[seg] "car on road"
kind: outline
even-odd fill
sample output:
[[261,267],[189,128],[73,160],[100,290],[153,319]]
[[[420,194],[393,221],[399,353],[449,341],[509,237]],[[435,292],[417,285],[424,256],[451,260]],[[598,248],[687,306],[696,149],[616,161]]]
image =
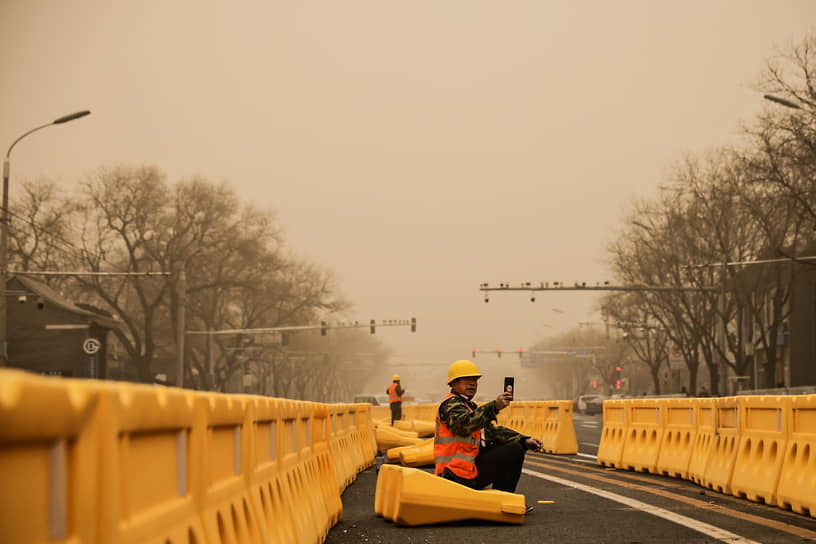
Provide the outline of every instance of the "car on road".
[[603,407],[603,402],[606,397],[602,395],[594,394],[587,395],[580,395],[576,404],[576,410],[580,413],[589,415],[594,414],[602,413]]

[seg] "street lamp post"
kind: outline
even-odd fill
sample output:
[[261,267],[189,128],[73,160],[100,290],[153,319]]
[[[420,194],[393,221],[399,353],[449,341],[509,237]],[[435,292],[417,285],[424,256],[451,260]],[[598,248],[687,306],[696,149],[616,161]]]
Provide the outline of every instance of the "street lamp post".
[[36,127],[19,136],[9,147],[4,160],[3,173],[2,216],[0,226],[1,231],[0,238],[0,289],[2,289],[2,296],[0,296],[0,365],[5,365],[7,361],[7,313],[8,247],[8,228],[9,224],[8,209],[8,199],[10,164],[9,158],[12,150],[19,141],[34,132],[52,125],[61,124],[89,115],[90,111],[84,110],[63,116],[51,122]]

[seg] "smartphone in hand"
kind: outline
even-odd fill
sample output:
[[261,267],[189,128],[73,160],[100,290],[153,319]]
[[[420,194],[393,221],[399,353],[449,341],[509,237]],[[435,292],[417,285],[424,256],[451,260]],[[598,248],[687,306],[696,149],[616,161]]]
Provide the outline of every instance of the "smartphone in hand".
[[511,401],[514,396],[514,377],[505,377],[504,380],[504,392],[506,393],[510,393],[511,397]]

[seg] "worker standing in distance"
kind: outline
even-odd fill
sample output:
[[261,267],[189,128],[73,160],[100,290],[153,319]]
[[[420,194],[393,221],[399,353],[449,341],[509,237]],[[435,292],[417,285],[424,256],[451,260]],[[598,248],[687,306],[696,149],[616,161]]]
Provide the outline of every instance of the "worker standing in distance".
[[539,440],[495,424],[497,414],[511,402],[512,392],[502,392],[494,400],[479,406],[473,401],[481,375],[473,361],[459,360],[451,364],[448,371],[448,381],[451,391],[440,404],[437,416],[434,442],[435,474],[473,489],[482,489],[491,484],[493,489],[514,492],[520,477],[525,454],[527,449],[540,450],[543,445]]
[[400,420],[402,417],[402,396],[405,392],[400,383],[400,375],[394,374],[392,378],[392,382],[389,386],[386,391],[389,397],[389,403],[391,411],[391,426],[393,426],[395,420]]

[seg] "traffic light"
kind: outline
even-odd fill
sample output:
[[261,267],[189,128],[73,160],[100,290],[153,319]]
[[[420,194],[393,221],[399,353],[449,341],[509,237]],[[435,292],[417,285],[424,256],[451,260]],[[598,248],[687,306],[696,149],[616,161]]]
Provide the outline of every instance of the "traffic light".
[[519,352],[518,350],[519,355],[519,359],[521,359],[523,355],[523,348],[519,348]]
[[616,389],[621,389],[621,381],[622,380],[618,379],[616,381]]
[[597,389],[597,380],[593,380],[592,383],[592,385],[593,389]]
[[376,320],[372,319],[370,321],[370,332],[371,334],[375,334],[375,321]]
[[325,321],[321,321],[321,336],[326,336],[327,332],[327,324]]
[[497,349],[498,358],[501,358],[502,354],[502,349],[500,348]]
[[476,354],[477,352],[476,348],[472,348],[472,358],[474,359],[476,358]]
[[411,320],[411,332],[416,332],[416,318],[412,317]]

